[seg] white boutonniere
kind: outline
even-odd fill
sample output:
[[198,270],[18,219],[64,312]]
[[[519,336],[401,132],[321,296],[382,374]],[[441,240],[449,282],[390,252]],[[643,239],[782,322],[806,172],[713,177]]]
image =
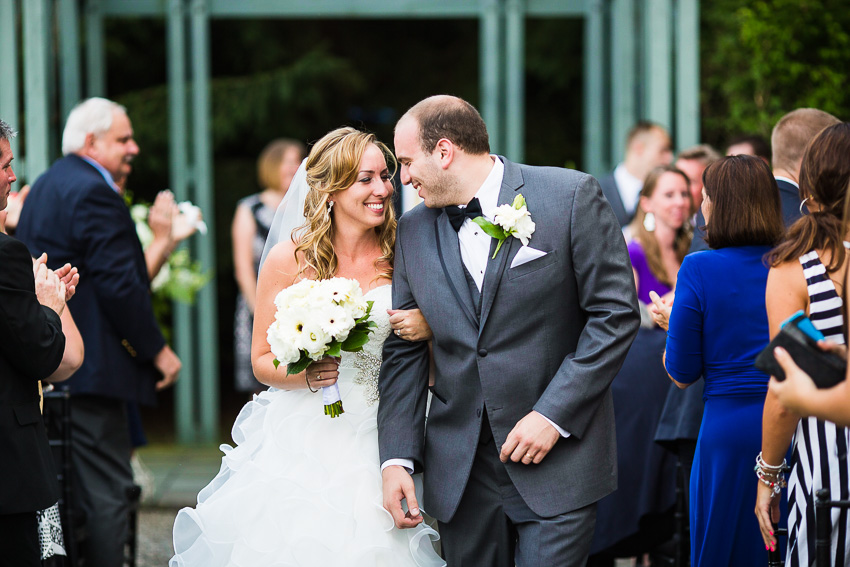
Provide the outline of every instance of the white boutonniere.
[[527,208],[525,200],[522,194],[518,194],[511,205],[502,205],[497,207],[493,215],[493,222],[482,216],[478,217],[472,220],[483,229],[485,233],[499,241],[492,258],[495,258],[504,241],[509,235],[519,239],[523,245],[527,245],[535,229],[535,225]]

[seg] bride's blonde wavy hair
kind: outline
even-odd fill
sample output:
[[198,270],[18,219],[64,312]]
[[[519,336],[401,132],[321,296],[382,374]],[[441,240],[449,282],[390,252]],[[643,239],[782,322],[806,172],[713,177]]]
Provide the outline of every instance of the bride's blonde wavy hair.
[[[306,269],[313,270],[315,279],[327,279],[335,276],[338,268],[338,261],[333,245],[334,228],[331,213],[328,209],[328,196],[349,188],[357,181],[362,157],[371,143],[381,150],[392,173],[396,171],[397,163],[391,151],[372,134],[363,132],[350,127],[343,127],[328,133],[312,147],[306,163],[306,180],[310,188],[305,200],[304,215],[307,222],[293,231],[293,241],[297,243],[295,253],[299,266],[298,275],[303,275]],[[385,205],[384,222],[375,228],[382,254],[375,262],[379,277],[391,278],[393,269],[393,253],[395,240],[396,220],[392,204],[389,200]],[[303,261],[299,260],[299,252]]]

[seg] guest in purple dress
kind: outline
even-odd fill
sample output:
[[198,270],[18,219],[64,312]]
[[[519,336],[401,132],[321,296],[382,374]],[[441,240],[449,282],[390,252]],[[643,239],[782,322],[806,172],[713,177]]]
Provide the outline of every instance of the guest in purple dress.
[[638,556],[649,553],[672,536],[676,470],[675,456],[654,443],[654,436],[666,396],[669,380],[661,362],[667,334],[652,323],[645,306],[651,304],[650,291],[670,297],[674,290],[678,270],[690,244],[690,219],[692,204],[688,178],[682,171],[670,166],[655,168],[648,176],[642,189],[637,214],[627,230],[632,238],[628,245],[642,313],[642,326],[611,388],[614,400],[617,435],[619,486],[617,491],[599,502],[596,532],[592,548],[592,566],[612,565],[615,557]]

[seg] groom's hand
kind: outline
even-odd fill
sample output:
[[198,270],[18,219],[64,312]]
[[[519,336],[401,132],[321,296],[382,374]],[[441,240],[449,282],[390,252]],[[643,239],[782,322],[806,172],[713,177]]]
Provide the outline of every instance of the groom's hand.
[[[384,505],[385,509],[390,512],[397,528],[403,529],[415,527],[423,521],[417,502],[413,480],[411,476],[404,467],[396,465],[386,466],[382,472]],[[409,511],[405,513],[402,507],[402,500],[406,500]]]
[[559,439],[561,434],[538,412],[532,411],[518,422],[508,435],[500,453],[500,461],[505,462],[510,461],[526,464],[539,464]]

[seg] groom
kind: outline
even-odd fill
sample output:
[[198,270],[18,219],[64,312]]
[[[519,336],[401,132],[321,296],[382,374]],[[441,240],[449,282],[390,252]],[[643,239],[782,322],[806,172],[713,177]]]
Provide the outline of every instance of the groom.
[[[616,219],[595,178],[576,171],[520,165],[490,154],[486,126],[474,107],[457,97],[435,96],[417,103],[397,123],[394,140],[403,183],[413,185],[425,202],[399,220],[393,278],[393,308],[420,308],[432,329],[436,377],[426,428],[425,417],[429,367],[428,344],[404,341],[404,331],[387,339],[379,382],[381,397],[378,419],[384,502],[399,528],[413,527],[422,521],[409,472],[424,469],[424,505],[439,522],[443,552],[449,566],[578,566],[586,563],[595,523],[595,503],[617,486],[614,418],[610,386],[640,325],[630,260]],[[479,206],[490,220],[497,205],[510,204],[522,194],[535,227],[527,247],[509,235],[495,255],[497,242],[471,220]]]

